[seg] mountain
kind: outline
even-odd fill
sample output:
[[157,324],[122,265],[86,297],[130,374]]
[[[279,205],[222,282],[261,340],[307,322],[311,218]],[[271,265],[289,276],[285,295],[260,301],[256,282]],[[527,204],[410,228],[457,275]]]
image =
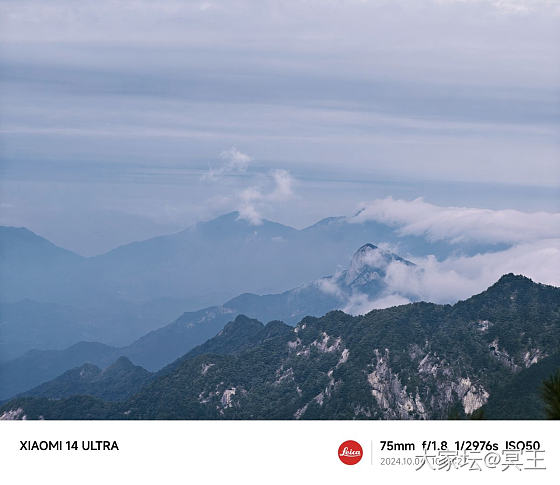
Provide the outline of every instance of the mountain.
[[553,375],[560,367],[560,353],[556,353],[514,374],[498,387],[483,408],[484,414],[487,419],[545,419],[546,417],[541,393],[542,383]]
[[285,335],[289,335],[294,331],[292,327],[280,321],[271,321],[265,325],[257,320],[248,318],[244,315],[240,315],[230,322],[214,337],[202,344],[196,347],[183,356],[179,358],[159,371],[156,375],[161,376],[169,374],[176,369],[184,362],[200,355],[209,354],[229,355],[236,354],[263,343],[270,339]]
[[[90,265],[103,275],[105,283],[124,298],[134,300],[158,297],[191,298],[198,306],[223,300],[249,289],[269,288],[270,282],[280,280],[275,284],[285,285],[286,277],[277,261],[281,259],[288,260],[284,242],[292,240],[298,231],[290,227],[265,220],[256,227],[239,218],[239,213],[230,213],[210,221],[198,223],[181,232],[125,245],[90,260]],[[292,286],[302,281],[297,275]],[[243,271],[243,282],[238,278]]]
[[209,221],[196,224],[181,232],[125,245],[88,261],[96,271],[102,273],[105,284],[123,297],[133,300],[162,297],[175,298],[194,298],[201,306],[225,300],[241,293],[275,293],[297,286],[303,282],[317,279],[339,266],[344,266],[356,248],[370,241],[398,246],[402,254],[424,255],[433,254],[440,258],[456,252],[473,254],[480,251],[482,247],[462,242],[434,242],[418,236],[401,235],[396,227],[369,221],[355,223],[352,218],[342,217],[328,218],[301,230],[266,220],[256,226],[240,217],[239,212],[233,212]]
[[21,397],[44,397],[54,399],[58,399],[75,395],[88,395],[111,401],[118,401],[127,399],[140,390],[151,378],[152,374],[141,367],[136,366],[125,357],[120,357],[117,361],[102,370],[95,365],[87,363],[66,372],[57,378],[41,385],[22,394]]
[[15,301],[32,296],[39,300],[49,301],[52,296],[51,290],[54,282],[62,288],[66,288],[65,279],[84,262],[84,258],[70,251],[61,248],[23,227],[14,227],[0,226],[0,266],[2,270],[0,274],[0,293],[2,301]]
[[[119,347],[103,346],[93,347],[87,342],[81,343],[94,353],[97,348],[100,354],[84,353],[84,360],[76,361],[76,352],[71,348],[60,351],[34,351],[5,363],[0,362],[0,399],[5,399],[55,377],[64,371],[87,362],[102,366],[122,355],[151,371],[156,371],[194,347],[206,341],[222,329],[226,323],[241,313],[262,321],[281,320],[294,325],[305,316],[320,316],[331,310],[345,307],[351,298],[359,295],[368,299],[374,299],[382,294],[385,289],[383,279],[388,264],[397,261],[405,265],[413,265],[396,255],[368,243],[356,251],[348,269],[279,294],[263,295],[243,294],[221,305],[193,312],[187,312],[171,323],[148,333],[127,346]],[[48,333],[49,325],[38,325],[34,330],[41,337],[41,327]],[[45,322],[44,316],[39,315],[41,322]]]
[[[377,245],[388,243],[404,256],[434,254],[440,259],[452,253],[473,253],[494,247],[481,247],[464,242],[433,242],[419,236],[401,235],[397,227],[370,221],[358,223],[351,217],[331,217],[300,230],[267,220],[258,225],[252,225],[233,212],[209,221],[198,223],[180,232],[128,244],[98,256],[85,258],[56,246],[25,228],[0,227],[0,292],[1,298],[0,317],[5,337],[0,346],[0,361],[14,358],[33,348],[60,349],[79,340],[94,340],[115,346],[122,346],[176,318],[185,311],[207,307],[229,300],[239,294],[277,294],[306,282],[316,280],[338,268],[344,267],[355,249],[370,240]],[[50,304],[43,317],[36,316],[36,307],[42,304]],[[43,325],[52,329],[50,335],[34,331]]]
[[9,361],[0,363],[0,400],[5,399],[32,388],[57,376],[70,369],[89,363],[102,367],[108,366],[120,355],[117,348],[94,342],[81,342],[63,350],[50,350],[46,351],[32,350],[17,358]]
[[113,346],[123,345],[172,320],[184,312],[185,302],[173,300],[154,300],[144,303],[133,303],[123,302],[93,306],[69,305],[36,301],[27,299],[21,301],[0,303],[0,362],[11,360],[22,355],[29,350],[61,350],[79,341],[98,341],[109,342]]
[[61,265],[78,262],[85,259],[75,253],[59,247],[42,237],[23,227],[0,226],[0,260],[4,264],[10,264],[15,267],[17,264],[21,267],[47,262],[51,265],[57,264]]
[[[458,410],[468,415],[487,404],[489,408],[494,395],[503,395],[504,383],[516,378],[557,353],[560,346],[560,289],[535,283],[525,277],[508,274],[482,293],[453,305],[439,305],[421,302],[380,310],[354,317],[339,311],[331,312],[321,318],[307,317],[294,328],[279,332],[233,354],[202,353],[180,361],[146,385],[141,391],[125,402],[112,404],[92,398],[73,397],[56,401],[21,397],[0,407],[0,414],[5,418],[31,418],[196,419],[441,419]],[[521,388],[509,398],[517,406],[526,401],[526,392]],[[535,418],[531,407],[527,405],[525,418]]]
[[[127,357],[121,356],[118,360],[103,370],[89,362],[68,370],[61,375],[30,390],[19,394],[18,397],[41,397],[58,399],[74,395],[89,395],[108,400],[123,400],[136,392],[152,378],[152,374],[141,367],[133,365]],[[281,322],[273,321],[265,325],[254,319],[250,319],[240,314],[236,319],[230,322],[215,336],[162,369],[157,375],[163,375],[175,369],[181,362],[205,353],[224,354],[234,354],[260,343],[279,334],[291,332],[291,327]],[[83,358],[105,362],[112,360],[114,355],[118,354],[120,349],[115,349],[105,346],[99,346],[98,349],[103,357],[91,353],[92,346],[99,344],[82,343],[68,349],[67,353],[75,357],[76,352],[82,352]],[[60,357],[60,352],[48,352],[46,357],[53,360]],[[56,367],[52,366],[50,370],[56,373]]]
[[85,312],[67,305],[61,305],[53,303],[46,303],[29,300],[0,304],[0,362],[12,359],[21,355],[31,348],[40,349],[55,349],[60,346],[67,347],[80,340],[89,340],[94,337],[90,332],[87,323],[90,319]]
[[222,329],[225,324],[237,315],[243,314],[262,321],[280,320],[293,325],[306,316],[320,316],[332,310],[344,308],[353,296],[361,295],[373,300],[382,294],[386,287],[383,279],[387,266],[394,261],[407,265],[413,264],[396,255],[368,243],[355,252],[349,269],[317,280],[282,293],[265,295],[244,294],[230,300],[221,306],[210,307],[196,312],[187,312],[170,324],[147,334],[129,346],[122,349],[122,353],[140,365],[152,370],[158,369],[191,348],[205,341]]
[[[18,358],[0,365],[0,400],[4,400],[17,394],[24,395],[41,388],[41,383],[49,384],[52,378],[56,381],[61,374],[68,370],[71,374],[83,366],[106,367],[121,355],[128,354],[141,357],[141,347],[133,345],[123,348],[117,348],[94,342],[81,342],[66,349],[58,351],[41,351],[33,350]],[[265,326],[257,320],[250,319],[243,315],[239,315],[234,320],[229,322],[217,335],[196,347],[188,342],[183,348],[187,349],[193,348],[181,358],[188,358],[208,352],[215,353],[233,353],[239,350],[255,344],[275,333],[290,327],[281,322],[273,321]],[[182,355],[184,351],[176,355],[168,354],[165,364],[169,364],[164,370],[175,364],[174,360],[178,355]]]

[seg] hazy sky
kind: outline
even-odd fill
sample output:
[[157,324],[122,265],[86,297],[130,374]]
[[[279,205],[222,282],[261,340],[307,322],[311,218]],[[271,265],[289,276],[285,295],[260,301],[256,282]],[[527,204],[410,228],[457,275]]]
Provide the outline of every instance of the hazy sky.
[[389,196],[411,200],[421,196],[432,204],[532,211],[560,212],[560,1],[452,0],[160,1],[14,1],[0,1],[1,75],[0,93],[1,165],[0,223],[29,227],[54,242],[84,254],[95,254],[129,241],[180,229],[198,220],[236,209],[256,224],[262,216],[300,227],[330,215],[351,214],[361,203]]

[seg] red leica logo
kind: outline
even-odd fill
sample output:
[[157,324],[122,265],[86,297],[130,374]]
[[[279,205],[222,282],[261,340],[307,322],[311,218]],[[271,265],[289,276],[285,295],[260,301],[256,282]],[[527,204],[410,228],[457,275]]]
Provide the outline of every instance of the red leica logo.
[[338,454],[339,458],[344,464],[349,465],[354,465],[358,463],[362,458],[363,454],[363,450],[361,446],[357,441],[349,440],[344,442],[339,446],[338,450]]

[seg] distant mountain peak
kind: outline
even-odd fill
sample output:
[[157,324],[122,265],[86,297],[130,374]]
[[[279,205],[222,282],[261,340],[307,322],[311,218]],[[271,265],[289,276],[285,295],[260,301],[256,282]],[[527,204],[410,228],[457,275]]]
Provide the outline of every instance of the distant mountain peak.
[[373,268],[384,268],[397,256],[388,251],[380,249],[380,248],[370,243],[367,243],[360,247],[353,255],[349,271],[351,273],[358,271],[360,271],[366,267]]
[[208,221],[206,222],[217,221],[235,221],[239,220],[240,216],[240,215],[239,211],[233,211],[226,213]]
[[311,231],[315,229],[328,227],[334,225],[339,225],[346,220],[346,216],[334,216],[330,217],[324,218],[302,230],[305,231]]
[[[248,220],[243,217],[239,211],[234,211],[227,213],[210,220],[201,223],[204,224],[225,224],[223,223],[231,224],[252,225]],[[279,224],[274,222],[267,219],[262,219],[262,224]]]
[[378,247],[370,243],[366,243],[359,248],[353,255],[350,266],[345,275],[345,283],[350,286],[367,284],[371,281],[380,279],[385,275],[385,271],[389,265],[394,262],[399,262],[408,265],[414,264],[387,250]]
[[209,220],[200,222],[182,232],[187,233],[194,231],[201,231],[201,233],[211,236],[223,238],[227,235],[245,235],[256,231],[261,233],[263,232],[272,235],[284,236],[290,233],[297,233],[298,231],[292,227],[268,220],[263,218],[257,226],[253,224],[245,218],[236,210]]
[[361,253],[365,253],[370,252],[370,251],[379,249],[378,247],[370,243],[366,243],[358,249],[355,253],[356,254]]
[[379,277],[379,270],[384,270],[392,260],[390,253],[386,254],[373,244],[368,243],[360,247],[353,255],[350,266],[346,273],[345,280],[346,284],[349,285],[354,283],[363,284],[371,280]]
[[40,237],[32,231],[23,226],[0,226],[0,232],[5,233],[10,233],[34,237]]
[[83,257],[71,251],[58,246],[47,239],[37,234],[26,227],[4,226],[0,226],[0,250],[4,257],[11,256],[12,258],[16,254],[25,259],[34,255],[40,259],[65,256],[65,257],[77,260]]

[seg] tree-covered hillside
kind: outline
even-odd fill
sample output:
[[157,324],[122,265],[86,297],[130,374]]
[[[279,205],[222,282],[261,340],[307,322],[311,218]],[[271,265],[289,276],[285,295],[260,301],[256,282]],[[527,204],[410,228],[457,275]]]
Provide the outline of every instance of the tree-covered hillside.
[[92,364],[86,364],[66,372],[60,376],[20,395],[24,397],[44,397],[58,399],[76,395],[89,395],[110,401],[121,401],[127,399],[140,390],[152,378],[152,374],[140,366],[136,366],[125,357],[120,357],[118,360],[103,370]]
[[[504,395],[504,383],[516,378],[523,379],[540,362],[552,361],[560,346],[560,289],[535,283],[524,277],[509,274],[484,292],[452,306],[418,303],[374,311],[356,318],[336,310],[320,318],[305,317],[295,328],[276,332],[247,346],[237,345],[237,352],[226,354],[211,353],[211,349],[181,359],[127,401],[110,405],[99,401],[74,398],[47,402],[30,399],[19,399],[2,406],[0,412],[31,418],[64,416],[62,409],[68,410],[68,417],[80,415],[78,407],[83,406],[83,416],[123,419],[446,419],[456,408],[468,415],[486,405],[491,417],[494,396]],[[519,391],[510,396],[522,413],[511,417],[538,418],[534,406],[526,404],[528,393]],[[247,320],[247,326],[256,327],[253,321]]]

